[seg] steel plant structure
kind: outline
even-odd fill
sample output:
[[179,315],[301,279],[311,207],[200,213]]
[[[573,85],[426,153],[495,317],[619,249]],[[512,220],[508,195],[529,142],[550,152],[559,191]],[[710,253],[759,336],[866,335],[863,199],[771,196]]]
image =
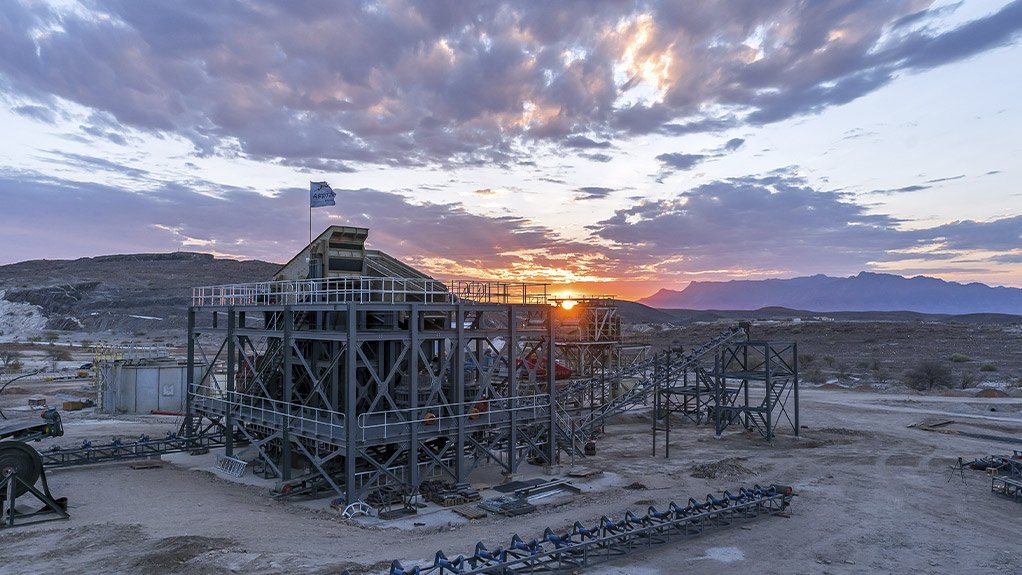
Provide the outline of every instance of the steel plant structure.
[[552,307],[545,303],[541,286],[462,284],[459,292],[432,280],[360,277],[263,284],[261,293],[246,291],[197,297],[189,315],[189,359],[213,366],[226,363],[223,375],[210,369],[200,381],[190,382],[191,412],[220,420],[229,432],[226,455],[233,455],[233,435],[239,432],[258,452],[260,463],[286,484],[294,479],[325,483],[352,502],[385,485],[419,485],[424,478],[440,477],[464,483],[472,469],[483,462],[495,462],[512,474],[524,457],[533,457],[547,464],[555,460],[554,370],[544,368],[553,353]]
[[410,492],[424,480],[438,477],[461,484],[476,466],[491,461],[512,474],[526,457],[547,466],[556,460],[555,378],[566,368],[554,361],[555,322],[545,285],[474,282],[440,283],[384,254],[363,249],[367,229],[333,227],[307,247],[308,279],[292,279],[302,262],[301,253],[280,271],[276,282],[195,289],[189,315],[189,364],[209,366],[189,381],[189,414],[219,422],[226,430],[226,456],[235,456],[235,437],[257,452],[254,468],[279,478],[281,491],[330,488],[352,503],[385,486],[399,486]]
[[[383,253],[364,249],[368,229],[332,226],[279,271],[273,282],[195,288],[188,318],[188,376],[187,437],[203,426],[223,428],[227,458],[251,460],[253,470],[279,479],[277,490],[281,495],[332,490],[350,505],[384,489],[412,496],[428,478],[466,484],[470,473],[481,464],[498,464],[510,476],[524,460],[547,466],[557,463],[559,449],[580,450],[607,417],[652,398],[664,376],[658,360],[648,359],[648,347],[624,345],[615,301],[606,296],[567,301],[548,294],[547,285],[497,282],[439,282]],[[745,338],[745,330],[730,329],[701,348],[675,358],[675,374]]]

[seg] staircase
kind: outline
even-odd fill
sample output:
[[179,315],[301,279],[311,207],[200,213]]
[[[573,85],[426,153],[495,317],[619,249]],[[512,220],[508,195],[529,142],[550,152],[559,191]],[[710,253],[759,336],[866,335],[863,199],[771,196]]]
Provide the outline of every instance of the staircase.
[[659,356],[640,364],[628,367],[606,377],[608,381],[631,377],[638,378],[634,386],[616,398],[587,413],[572,424],[570,418],[566,412],[566,403],[577,390],[584,389],[588,382],[568,387],[559,394],[557,421],[558,443],[564,450],[570,450],[573,436],[576,452],[580,453],[584,445],[590,440],[596,429],[602,426],[606,420],[621,414],[638,405],[644,404],[661,385],[668,385],[667,376],[695,367],[702,358],[737,340],[747,338],[747,333],[742,328],[732,327],[716,336],[701,346],[680,356],[668,355],[670,362],[669,367],[664,356]]

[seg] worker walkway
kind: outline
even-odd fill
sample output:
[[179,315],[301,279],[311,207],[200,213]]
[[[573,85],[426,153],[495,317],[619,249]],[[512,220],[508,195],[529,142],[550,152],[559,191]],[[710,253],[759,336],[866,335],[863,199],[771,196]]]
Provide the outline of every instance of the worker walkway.
[[[549,396],[542,394],[508,399],[498,399],[467,402],[463,404],[455,404],[359,414],[355,422],[353,438],[358,442],[369,445],[399,442],[410,438],[414,429],[421,438],[449,435],[458,431],[459,422],[463,422],[466,433],[497,427],[507,427],[512,419],[519,425],[550,420]],[[348,438],[345,414],[236,392],[225,392],[221,398],[204,395],[192,395],[193,409],[196,413],[217,418],[230,415],[236,422],[283,430],[295,436],[343,446]]]

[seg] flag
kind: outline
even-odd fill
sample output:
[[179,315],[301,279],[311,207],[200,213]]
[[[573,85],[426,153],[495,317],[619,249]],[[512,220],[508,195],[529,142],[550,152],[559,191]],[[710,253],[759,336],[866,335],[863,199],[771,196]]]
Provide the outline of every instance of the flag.
[[331,188],[328,183],[324,182],[310,182],[310,208],[329,206],[334,206],[336,193]]

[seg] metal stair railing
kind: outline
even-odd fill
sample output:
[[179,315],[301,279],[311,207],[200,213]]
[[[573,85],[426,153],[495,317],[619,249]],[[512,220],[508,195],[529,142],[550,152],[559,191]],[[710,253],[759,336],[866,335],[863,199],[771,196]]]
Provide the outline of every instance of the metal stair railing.
[[[640,378],[633,387],[614,400],[604,404],[581,419],[577,428],[582,435],[577,436],[587,441],[599,424],[611,417],[618,415],[639,404],[645,402],[656,389],[658,380],[664,379],[668,370],[656,368],[660,358],[654,358],[641,364],[623,369],[613,376],[619,379],[624,377],[638,375]],[[679,373],[684,369],[693,367],[699,360],[746,333],[741,327],[733,327],[719,334],[698,348],[682,355],[677,361],[671,361],[669,368],[670,373]]]

